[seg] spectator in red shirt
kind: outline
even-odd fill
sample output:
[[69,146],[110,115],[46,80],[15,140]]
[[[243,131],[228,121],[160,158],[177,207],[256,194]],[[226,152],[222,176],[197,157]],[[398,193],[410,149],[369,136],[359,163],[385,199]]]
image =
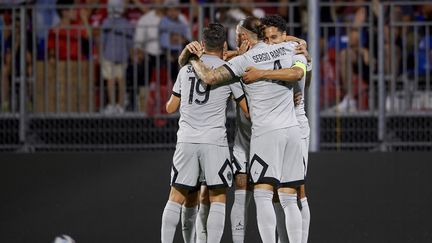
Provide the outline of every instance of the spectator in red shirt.
[[[77,21],[76,17],[77,10],[73,8],[74,0],[58,0],[57,4],[64,7],[58,8],[58,13],[60,17],[60,23],[49,31],[48,44],[48,49],[50,65],[56,67],[53,73],[49,74],[49,80],[50,84],[48,88],[48,96],[49,102],[48,107],[48,111],[72,112],[85,112],[89,111],[89,66],[88,59],[89,51],[88,33],[87,26],[82,26],[75,24]],[[55,90],[59,91],[58,95]]]

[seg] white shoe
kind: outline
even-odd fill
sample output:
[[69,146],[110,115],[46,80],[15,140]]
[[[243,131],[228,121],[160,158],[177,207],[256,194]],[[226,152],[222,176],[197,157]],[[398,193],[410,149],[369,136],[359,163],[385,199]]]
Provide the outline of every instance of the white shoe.
[[356,100],[347,95],[346,95],[339,104],[335,105],[332,109],[333,111],[344,112],[354,112],[357,110],[356,107]]
[[103,113],[108,115],[116,113],[116,109],[115,106],[111,105],[109,105],[104,109]]
[[121,105],[117,104],[114,109],[115,109],[115,112],[119,114],[123,114],[124,113],[124,109]]

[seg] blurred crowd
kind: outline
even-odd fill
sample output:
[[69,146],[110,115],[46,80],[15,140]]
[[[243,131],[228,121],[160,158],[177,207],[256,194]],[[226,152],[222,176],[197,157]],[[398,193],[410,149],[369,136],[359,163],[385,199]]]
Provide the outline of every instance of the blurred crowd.
[[[163,105],[168,97],[178,71],[177,56],[188,41],[198,39],[200,28],[198,6],[203,3],[231,3],[226,5],[205,9],[203,22],[204,26],[213,18],[228,28],[229,48],[235,49],[235,26],[240,20],[249,15],[260,17],[270,14],[279,14],[293,24],[287,31],[292,35],[306,39],[308,29],[307,0],[254,1],[250,0],[220,0],[216,1],[196,0],[37,0],[31,1],[3,0],[0,4],[0,27],[1,81],[0,103],[2,112],[17,110],[13,105],[20,84],[25,83],[29,94],[28,108],[36,112],[103,112],[109,114],[120,114],[128,110],[145,112],[151,115],[163,112]],[[369,90],[374,88],[370,73],[376,73],[378,52],[378,0],[372,0],[371,10],[361,4],[368,1],[357,0],[353,1],[327,0],[321,8],[320,23],[351,23],[351,27],[330,27],[321,29],[321,107],[342,110],[365,110],[369,108]],[[387,7],[385,21],[385,57],[389,59],[385,68],[386,75],[401,73],[402,66],[410,72],[424,75],[431,70],[432,58],[427,58],[432,52],[419,51],[431,47],[430,30],[397,27],[390,36],[390,9]],[[393,21],[432,21],[432,3],[421,6],[395,7]],[[25,30],[25,55],[26,70],[21,70],[21,20],[17,9],[12,7],[22,5],[28,6]],[[408,46],[407,65],[402,62],[402,51]],[[342,2],[359,4],[354,6],[344,5],[326,5],[332,2]],[[24,82],[18,82],[24,71],[28,78]],[[280,3],[273,6],[259,6],[259,3]],[[373,21],[373,31],[366,27]],[[392,67],[390,60],[396,60],[396,67]],[[288,4],[297,2],[291,9]]]

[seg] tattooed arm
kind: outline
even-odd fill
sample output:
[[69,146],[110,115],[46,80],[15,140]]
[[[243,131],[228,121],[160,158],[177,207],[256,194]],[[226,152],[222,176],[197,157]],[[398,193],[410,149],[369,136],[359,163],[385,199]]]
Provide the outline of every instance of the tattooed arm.
[[181,53],[178,59],[178,64],[179,62],[180,67],[182,67],[186,65],[192,53],[198,56],[199,58],[203,53],[203,49],[202,45],[198,42],[197,41],[193,41],[187,45],[186,46]]
[[234,78],[234,76],[226,67],[222,66],[219,67],[215,69],[212,69],[208,67],[202,62],[195,57],[195,58],[190,59],[190,61],[198,77],[207,84],[212,85],[219,84],[224,82],[229,81]]

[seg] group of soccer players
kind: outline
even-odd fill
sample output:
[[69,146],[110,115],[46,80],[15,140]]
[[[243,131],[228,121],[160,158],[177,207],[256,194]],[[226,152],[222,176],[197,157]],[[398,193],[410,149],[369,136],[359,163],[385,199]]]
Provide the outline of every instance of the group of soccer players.
[[[274,242],[307,243],[310,215],[304,187],[308,157],[309,127],[304,107],[304,92],[311,67],[305,41],[286,35],[286,22],[280,16],[272,15],[263,18],[247,17],[236,26],[238,51],[226,51],[226,30],[221,24],[211,24],[203,30],[203,42],[193,42],[187,45],[178,60],[182,67],[175,82],[172,95],[166,106],[168,114],[180,110],[179,129],[177,135],[177,144],[173,159],[170,194],[162,216],[161,239],[162,243],[172,243],[177,225],[181,217],[183,238],[185,242],[220,242],[224,229],[226,205],[226,191],[234,182],[235,188],[234,204],[231,210],[232,239],[234,243],[244,242],[249,201],[253,194],[256,206],[257,222],[260,235],[263,243]],[[236,133],[232,156],[228,147],[225,123],[227,103],[232,96],[237,105]]]

